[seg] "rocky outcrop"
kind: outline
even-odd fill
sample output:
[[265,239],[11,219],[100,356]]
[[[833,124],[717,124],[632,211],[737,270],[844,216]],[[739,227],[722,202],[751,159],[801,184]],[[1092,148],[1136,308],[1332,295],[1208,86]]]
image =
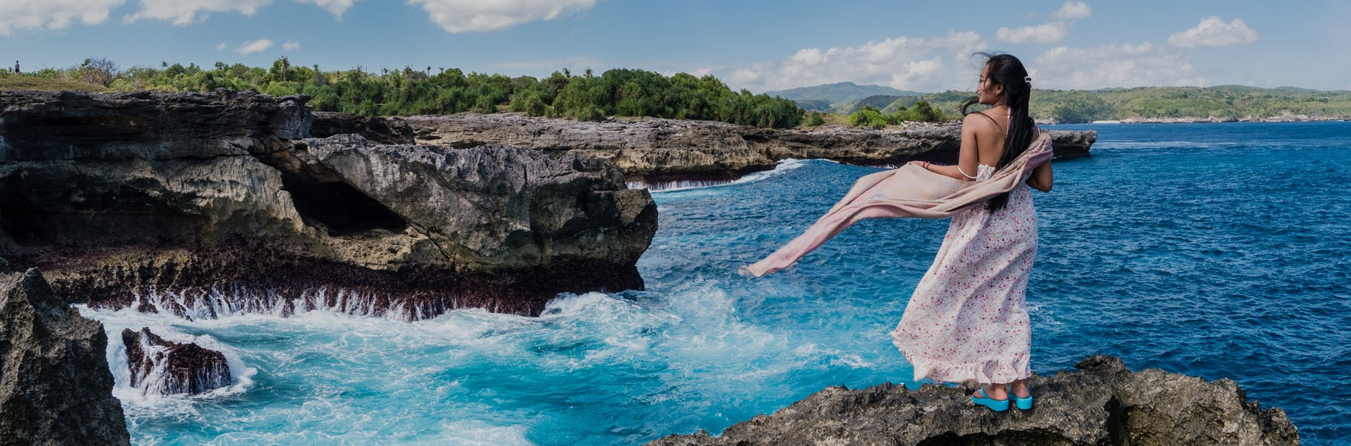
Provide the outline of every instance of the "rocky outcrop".
[[115,94],[0,92],[0,236],[0,256],[19,267],[42,266],[59,292],[95,307],[130,306],[192,318],[217,317],[223,313],[264,312],[282,315],[317,309],[409,319],[433,317],[454,308],[473,307],[520,314],[537,314],[556,293],[642,288],[635,264],[656,231],[656,208],[646,191],[626,189],[621,170],[581,153],[553,153],[493,145],[452,150],[437,146],[379,145],[353,135],[310,138],[313,118],[301,97],[274,98],[253,93],[219,91],[212,94]]
[[1052,376],[1035,376],[1028,381],[1036,402],[1033,410],[996,413],[970,403],[969,394],[977,387],[971,382],[959,389],[926,384],[916,391],[887,383],[861,390],[828,388],[773,414],[733,425],[716,438],[703,432],[694,435],[665,437],[648,444],[657,446],[740,445],[1044,445],[1299,445],[1298,431],[1280,408],[1261,409],[1256,401],[1250,401],[1232,380],[1211,381],[1152,369],[1131,373],[1117,357],[1093,356],[1077,364],[1078,371],[1063,371]]
[[129,445],[129,435],[120,403],[112,394],[114,380],[105,357],[107,338],[101,324],[85,318],[58,298],[38,270],[30,270],[25,273],[0,274],[0,445]]
[[201,347],[194,343],[181,343],[164,340],[146,327],[139,331],[124,329],[121,336],[125,348],[130,376],[130,386],[141,390],[143,394],[157,394],[161,395],[180,394],[196,395],[209,392],[214,389],[226,387],[233,383],[225,356],[220,352]]
[[360,135],[369,141],[381,144],[415,144],[413,129],[404,121],[397,119],[387,119],[376,117],[355,115],[344,113],[315,111],[315,118],[310,130],[311,137],[324,138],[337,135],[350,134]]
[[[447,116],[415,116],[390,119],[411,126],[418,142],[463,147],[471,147],[490,142],[540,150],[581,152],[612,161],[622,168],[630,181],[650,183],[679,180],[729,180],[749,172],[772,169],[779,160],[790,158],[821,158],[861,165],[896,165],[915,159],[954,163],[959,147],[960,125],[956,123],[934,124],[912,123],[901,129],[878,130],[829,126],[816,129],[773,130],[715,122],[661,119],[617,120],[590,122],[530,117],[518,114],[490,114],[461,113]],[[1053,144],[1057,157],[1087,156],[1097,132],[1053,131]]]

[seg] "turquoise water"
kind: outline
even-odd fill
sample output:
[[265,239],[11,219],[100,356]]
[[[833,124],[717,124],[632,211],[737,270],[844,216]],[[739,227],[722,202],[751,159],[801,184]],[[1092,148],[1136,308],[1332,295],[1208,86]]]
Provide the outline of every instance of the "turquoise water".
[[[654,194],[661,211],[660,232],[639,263],[647,291],[559,297],[539,319],[468,310],[414,323],[317,312],[285,319],[255,314],[189,323],[164,316],[82,309],[114,332],[146,325],[170,339],[194,340],[225,351],[240,384],[201,398],[157,398],[140,395],[118,375],[118,391],[136,444],[371,444],[594,445],[639,443],[672,433],[711,432],[779,408],[832,384],[862,387],[888,381],[909,384],[912,371],[887,337],[938,247],[947,221],[881,220],[858,224],[784,272],[761,279],[742,279],[733,271],[794,237],[833,203],[856,177],[877,170],[814,160],[789,162],[733,184]],[[1157,368],[1215,379],[1229,376],[1265,406],[1283,407],[1298,426],[1305,444],[1335,444],[1351,437],[1351,258],[1351,123],[1102,125],[1093,157],[1057,162],[1055,191],[1036,195],[1041,243],[1029,290],[1033,330],[1033,369],[1044,374],[1066,368],[1090,354],[1118,354],[1132,369]],[[108,355],[116,370],[121,352],[114,345]]]

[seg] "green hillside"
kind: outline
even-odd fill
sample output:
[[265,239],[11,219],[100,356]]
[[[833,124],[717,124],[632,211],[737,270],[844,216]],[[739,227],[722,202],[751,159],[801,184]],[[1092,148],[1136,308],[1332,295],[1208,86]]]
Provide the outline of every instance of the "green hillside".
[[[874,95],[850,101],[839,102],[831,105],[829,109],[832,113],[849,114],[863,109],[866,107],[871,107],[879,109],[884,109],[895,103],[912,96],[888,95]],[[911,104],[915,101],[911,100]]]
[[[1066,123],[1079,123],[1100,120],[1165,119],[1169,118],[1235,120],[1260,119],[1280,116],[1284,114],[1343,119],[1351,119],[1351,91],[1321,91],[1286,87],[1271,89],[1241,86],[1217,86],[1211,87],[1143,87],[1124,89],[1082,90],[1033,90],[1031,113],[1036,120]],[[885,112],[923,100],[948,113],[957,114],[964,99],[971,96],[970,92],[950,91],[897,99],[881,109]]]

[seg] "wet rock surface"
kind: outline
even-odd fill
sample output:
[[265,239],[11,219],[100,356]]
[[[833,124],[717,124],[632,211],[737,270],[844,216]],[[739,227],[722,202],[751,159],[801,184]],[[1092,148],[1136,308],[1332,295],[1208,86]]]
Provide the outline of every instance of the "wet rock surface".
[[108,340],[101,324],[83,317],[59,298],[36,269],[24,273],[0,274],[0,445],[128,445],[129,437],[120,403],[112,394],[114,379],[104,355]]
[[161,395],[182,394],[195,395],[209,392],[214,389],[226,387],[233,383],[225,356],[220,352],[204,348],[194,343],[180,343],[166,340],[152,332],[146,327],[137,332],[125,328],[120,336],[125,348],[131,386],[142,390],[143,394],[157,394]]
[[[730,180],[746,173],[773,168],[780,159],[822,158],[853,164],[876,166],[902,164],[911,160],[955,162],[960,146],[960,123],[911,123],[903,128],[880,130],[830,126],[813,129],[772,130],[717,122],[661,119],[616,120],[589,122],[531,117],[511,113],[490,114],[462,113],[443,116],[411,116],[390,119],[411,126],[418,142],[459,147],[470,147],[490,142],[540,150],[580,152],[612,161],[622,169],[630,181],[646,183],[687,180]],[[1086,156],[1097,135],[1095,131],[1052,131],[1055,154],[1063,158]]]
[[[656,231],[656,207],[646,190],[627,190],[620,169],[584,154],[552,153],[494,145],[453,150],[437,146],[383,145],[349,134],[314,139],[310,131],[316,120],[299,97],[274,98],[253,93],[220,91],[209,94],[0,92],[0,237],[0,254],[13,268],[42,267],[59,293],[96,307],[133,307],[191,317],[213,317],[221,312],[290,312],[321,307],[365,316],[393,314],[406,319],[433,317],[454,308],[473,307],[520,314],[537,314],[556,293],[640,289],[643,283],[634,265]],[[367,131],[400,128],[363,118],[344,121],[330,117],[328,131]]]
[[1243,445],[1299,445],[1298,431],[1280,408],[1263,409],[1228,378],[1213,381],[1151,369],[1132,373],[1117,357],[1093,356],[1076,365],[1077,370],[1030,378],[1029,383],[1035,407],[1027,412],[1012,408],[1001,414],[971,403],[969,395],[978,387],[973,382],[956,388],[927,384],[914,391],[890,383],[859,390],[831,387],[769,415],[762,415],[727,428],[720,437],[703,433],[662,438],[648,444],[656,446],[731,445]]

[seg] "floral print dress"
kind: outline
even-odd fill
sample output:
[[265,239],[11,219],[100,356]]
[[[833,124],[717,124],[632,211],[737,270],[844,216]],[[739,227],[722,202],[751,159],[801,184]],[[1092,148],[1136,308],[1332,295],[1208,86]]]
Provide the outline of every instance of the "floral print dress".
[[[913,365],[915,380],[928,379],[941,382],[958,382],[973,380],[983,383],[1007,383],[1030,376],[1030,322],[1025,300],[1026,289],[1037,246],[1036,215],[1028,185],[1020,184],[1010,192],[1006,207],[992,214],[982,202],[954,216],[933,264],[917,285],[898,326],[891,333],[894,344]],[[977,182],[989,179],[996,169],[983,164],[978,167]]]

